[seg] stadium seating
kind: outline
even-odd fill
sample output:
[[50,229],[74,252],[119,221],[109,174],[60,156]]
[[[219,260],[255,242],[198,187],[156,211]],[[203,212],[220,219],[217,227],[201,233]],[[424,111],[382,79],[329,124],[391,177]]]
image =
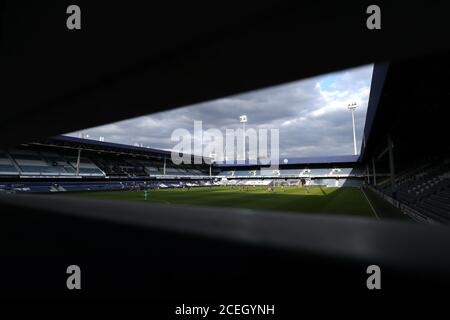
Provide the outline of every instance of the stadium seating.
[[[105,174],[102,170],[95,165],[91,160],[85,157],[80,157],[79,168],[79,173],[80,175],[91,176],[104,176]],[[72,165],[75,169],[77,165],[77,157],[71,156],[67,156],[65,157],[71,166]]]
[[[215,167],[213,171],[214,179],[209,181],[210,169],[208,165],[176,165],[168,161],[164,162],[162,157],[143,156],[129,152],[98,152],[90,150],[82,150],[79,162],[79,175],[75,176],[78,158],[77,151],[60,148],[42,148],[24,147],[6,152],[0,153],[0,176],[19,175],[28,177],[32,180],[25,180],[21,179],[20,183],[6,183],[0,190],[18,192],[32,192],[36,193],[53,192],[102,191],[152,187],[156,186],[162,188],[180,188],[188,186],[205,186],[229,184],[242,185],[267,185],[273,182],[294,185],[298,185],[302,183],[300,178],[305,177],[308,184],[326,185],[332,187],[339,187],[347,183],[343,175],[349,176],[353,169],[313,168],[283,169],[275,170],[268,168],[255,169],[221,170]],[[33,180],[36,176],[49,179],[53,176],[60,178],[73,178],[69,180],[60,179],[41,183]],[[340,179],[327,179],[327,177],[339,177]],[[195,181],[196,177],[206,180]],[[283,180],[275,180],[275,176]],[[162,180],[165,176],[168,180]]]
[[200,176],[205,175],[205,173],[198,169],[188,169],[188,171],[194,175],[196,175]]
[[7,153],[3,151],[0,151],[0,175],[15,175],[20,174],[18,170],[11,159],[9,157]]
[[[84,157],[81,158],[80,167],[80,174],[93,174],[98,173],[94,166],[95,166],[102,170],[106,176],[113,177],[125,177],[134,178],[154,176],[164,176],[164,162],[160,159],[138,159],[132,156],[116,154],[97,154]],[[179,177],[186,176],[209,176],[209,170],[207,171],[201,166],[189,166],[183,165],[177,166],[171,163],[167,163],[165,173],[166,175]],[[72,156],[67,158],[72,166],[76,163],[76,158]],[[95,168],[89,170],[89,166]]]
[[50,166],[57,172],[61,174],[62,175],[74,175],[76,172],[75,168],[66,161],[62,156],[57,153],[53,152],[38,152],[47,163]]
[[179,175],[180,172],[175,168],[171,167],[166,167],[165,171],[166,175],[171,175],[175,176]]
[[[124,155],[107,155],[105,154],[90,156],[90,158],[108,177],[127,177],[132,178],[149,177],[157,177],[164,176],[164,164],[162,160],[152,159],[146,160]],[[199,176],[210,175],[208,173],[203,172],[199,169],[187,166],[176,166],[172,164],[167,164],[165,174],[169,176]]]
[[16,149],[18,150],[8,150],[11,157],[19,167],[21,175],[54,175],[67,174],[63,167],[50,165],[39,153],[34,151],[28,150]]
[[[52,152],[43,152],[27,149],[15,149],[0,153],[0,175],[14,174],[24,176],[74,176],[76,173],[76,167],[77,157],[69,156],[66,157],[58,153]],[[86,158],[81,158],[79,170],[79,175],[92,176],[104,176],[104,174],[96,165]]]
[[157,176],[161,175],[161,174],[160,170],[156,167],[152,166],[145,166],[144,169],[146,173],[150,176]]
[[450,222],[450,161],[446,160],[432,164],[429,163],[417,168],[409,169],[397,176],[395,190],[387,183],[378,188],[387,194],[396,197],[396,199],[410,208],[434,220],[441,222]]
[[222,177],[230,176],[234,176],[234,171],[229,170],[225,170],[220,172],[216,175]]
[[283,169],[275,170],[267,168],[262,168],[259,170],[224,170],[217,174],[217,176],[233,176],[237,177],[254,176],[265,176],[270,177],[274,176],[301,177],[322,177],[335,176],[339,177],[344,176],[357,176],[362,174],[362,170],[355,170],[351,168],[340,168],[306,169]]

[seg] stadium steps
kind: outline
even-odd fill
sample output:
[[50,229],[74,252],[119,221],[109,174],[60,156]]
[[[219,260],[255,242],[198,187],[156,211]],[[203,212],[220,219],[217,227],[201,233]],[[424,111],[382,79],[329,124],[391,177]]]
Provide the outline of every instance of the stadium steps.
[[415,206],[418,210],[418,211],[423,213],[427,215],[432,215],[436,217],[439,217],[440,222],[450,222],[450,215],[449,211],[435,206],[428,203],[421,203]]

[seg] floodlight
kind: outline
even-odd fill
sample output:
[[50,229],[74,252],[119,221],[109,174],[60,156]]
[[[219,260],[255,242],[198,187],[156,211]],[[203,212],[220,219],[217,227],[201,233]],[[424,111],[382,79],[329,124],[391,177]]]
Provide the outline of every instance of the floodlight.
[[245,143],[245,124],[247,121],[247,115],[241,115],[239,118],[240,123],[242,123],[243,127],[243,135],[242,133],[243,141],[243,160],[245,161]]
[[357,106],[356,102],[352,102],[354,103],[349,103],[347,107],[349,110],[353,110],[357,108]]
[[353,134],[354,150],[354,155],[357,155],[356,137],[355,120],[354,112],[357,107],[357,103],[355,102],[351,102],[353,103],[349,103],[347,107],[352,113]]

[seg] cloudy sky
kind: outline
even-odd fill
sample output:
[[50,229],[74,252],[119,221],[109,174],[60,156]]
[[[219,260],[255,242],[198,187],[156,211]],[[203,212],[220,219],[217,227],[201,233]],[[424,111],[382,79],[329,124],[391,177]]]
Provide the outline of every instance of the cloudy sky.
[[[248,118],[247,128],[278,128],[280,135],[280,157],[348,155],[353,153],[353,143],[351,114],[346,108],[349,102],[356,102],[358,106],[355,115],[358,151],[360,150],[370,90],[373,64],[356,68],[319,76],[295,82],[184,107],[173,110],[131,119],[81,131],[91,139],[98,139],[103,136],[105,141],[167,149],[173,149],[177,143],[170,140],[174,129],[183,128],[193,133],[193,120],[203,121],[203,130],[214,128],[222,130],[240,128],[239,116],[245,114]],[[81,132],[67,134],[79,137]]]

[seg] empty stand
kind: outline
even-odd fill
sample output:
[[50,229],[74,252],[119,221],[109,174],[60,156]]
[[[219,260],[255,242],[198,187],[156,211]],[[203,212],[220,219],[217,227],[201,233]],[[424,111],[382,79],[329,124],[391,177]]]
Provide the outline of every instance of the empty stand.
[[31,150],[19,149],[15,149],[8,152],[15,163],[18,165],[21,175],[56,175],[67,174],[63,167],[57,165],[55,166],[48,163],[38,152]]
[[[85,157],[81,157],[79,163],[79,175],[92,176],[104,176],[105,174],[102,170],[95,165],[91,160]],[[65,158],[75,169],[77,166],[77,157],[73,156],[66,156]]]
[[2,151],[0,151],[0,175],[18,175],[19,171],[13,161],[6,152]]
[[444,223],[450,223],[450,159],[428,163],[412,168],[408,168],[398,175],[395,181],[396,183],[394,188],[386,182],[379,185],[378,189],[397,200],[411,209],[429,218],[433,221]]

